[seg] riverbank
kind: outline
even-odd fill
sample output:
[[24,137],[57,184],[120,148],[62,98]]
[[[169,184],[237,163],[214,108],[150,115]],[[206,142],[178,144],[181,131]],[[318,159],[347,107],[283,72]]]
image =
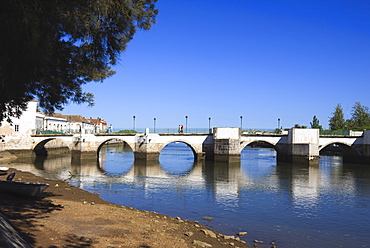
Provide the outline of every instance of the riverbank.
[[[110,203],[103,200],[97,194],[93,194],[70,185],[65,181],[42,178],[27,172],[23,172],[15,169],[10,169],[9,172],[16,172],[15,180],[31,182],[42,182],[50,185],[41,199],[29,199],[0,192],[0,205],[2,213],[14,226],[24,240],[33,247],[43,248],[50,247],[146,247],[150,248],[181,247],[247,247],[244,242],[233,236],[226,236],[214,231],[210,230],[196,222],[174,218],[152,212],[143,211]],[[1,180],[7,176],[0,176]]]

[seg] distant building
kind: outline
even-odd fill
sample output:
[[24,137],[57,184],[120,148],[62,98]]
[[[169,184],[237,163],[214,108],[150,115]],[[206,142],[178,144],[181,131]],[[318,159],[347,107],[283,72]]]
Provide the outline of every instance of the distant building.
[[90,116],[90,119],[86,119],[91,122],[90,123],[94,124],[94,131],[95,133],[106,132],[107,130],[107,122],[100,118],[94,119],[93,120]]
[[82,132],[80,131],[87,133],[95,133],[94,130],[94,124],[92,123],[87,119],[79,115],[65,115],[63,116],[67,119],[71,126],[71,130],[74,132]]
[[69,131],[68,127],[68,123],[65,117],[61,114],[57,113],[52,113],[54,114],[45,114],[43,118],[43,123],[42,128],[37,130],[39,132],[44,131],[44,132],[48,131],[55,132],[64,133],[68,133]]
[[64,115],[60,113],[45,114],[41,112],[37,111],[38,100],[33,100],[27,103],[27,108],[19,118],[11,118],[12,123],[8,123],[7,121],[2,121],[0,128],[0,137],[11,136],[15,136],[30,135],[40,133],[81,133],[79,132],[88,133],[95,133],[106,132],[107,128],[107,122],[101,119],[87,119],[79,115]]
[[87,119],[79,115],[65,115],[58,113],[52,113],[54,114],[49,114],[45,115],[44,126],[45,130],[54,131],[54,132],[73,133],[81,133],[79,132],[88,133],[95,133],[94,128],[94,124],[92,123]]

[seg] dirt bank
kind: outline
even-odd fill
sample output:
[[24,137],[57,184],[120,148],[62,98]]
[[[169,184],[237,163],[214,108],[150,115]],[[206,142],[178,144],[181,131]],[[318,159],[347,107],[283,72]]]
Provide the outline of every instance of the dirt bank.
[[[51,180],[35,176],[31,173],[10,169],[9,172],[16,171],[16,176],[14,180],[33,182],[45,182],[51,186],[45,191],[41,199],[29,199],[0,192],[0,206],[2,212],[16,228],[22,238],[35,248],[68,247],[139,247],[143,248],[190,247],[248,247],[236,237],[222,235],[195,222],[170,217],[152,212],[140,211],[135,209],[109,203],[103,200],[96,195],[70,185],[64,181]],[[0,179],[5,179],[5,174]]]

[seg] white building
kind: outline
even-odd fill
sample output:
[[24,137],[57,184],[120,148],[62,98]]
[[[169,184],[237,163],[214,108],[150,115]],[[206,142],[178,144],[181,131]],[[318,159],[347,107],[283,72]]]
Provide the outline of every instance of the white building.
[[79,115],[63,115],[66,119],[68,123],[69,127],[68,127],[70,132],[75,133],[83,132],[84,133],[94,133],[95,131],[95,124],[93,123],[87,119]]
[[90,117],[91,118],[87,119],[90,123],[94,124],[94,133],[103,133],[107,132],[107,122],[102,119],[98,117],[99,118],[94,119]]
[[50,131],[48,132],[66,133],[68,130],[67,126],[68,122],[67,119],[60,114],[47,114],[45,115],[44,116],[43,123],[43,127],[42,128],[37,130],[37,131],[41,131],[45,132]]
[[18,118],[13,118],[15,117],[10,118],[12,122],[13,123],[8,123],[7,121],[3,121],[1,122],[0,131],[0,135],[5,136],[21,136],[25,134],[30,135],[35,133],[37,128],[37,125],[40,125],[40,116],[36,117],[37,109],[37,105],[38,101],[34,100],[31,101],[27,103],[27,109],[21,113],[23,114]]
[[81,116],[77,115],[63,115],[59,113],[47,114],[42,113],[37,111],[38,100],[33,100],[27,103],[27,109],[21,113],[23,114],[18,118],[11,118],[12,123],[8,123],[7,121],[2,121],[0,128],[0,137],[10,136],[19,137],[23,135],[29,135],[41,133],[92,133],[96,132],[96,124],[89,120]]

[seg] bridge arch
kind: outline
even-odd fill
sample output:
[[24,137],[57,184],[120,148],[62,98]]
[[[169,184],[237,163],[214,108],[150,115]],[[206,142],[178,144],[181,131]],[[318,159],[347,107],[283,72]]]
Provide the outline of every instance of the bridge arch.
[[54,141],[55,141],[54,148],[59,149],[64,148],[68,148],[69,152],[70,151],[72,150],[70,146],[62,139],[54,137],[50,138],[46,138],[42,140],[35,144],[34,145],[32,148],[33,152],[35,153],[37,157],[42,156],[46,156],[48,155],[50,150],[53,148],[52,146],[48,147],[47,146],[48,143]]
[[343,159],[346,159],[348,157],[355,157],[360,156],[360,151],[359,151],[354,147],[350,144],[343,142],[339,142],[335,141],[337,142],[330,142],[324,145],[321,145],[319,148],[319,153],[321,154],[325,153],[330,155],[331,154],[336,154],[341,153],[343,157]]
[[168,145],[172,143],[176,143],[177,142],[186,144],[192,151],[193,152],[194,160],[196,159],[197,155],[197,150],[192,144],[185,140],[180,139],[176,139],[176,140],[169,141],[165,143],[163,143],[163,144],[159,149],[159,154],[161,154],[162,150]]
[[114,176],[115,177],[119,176],[123,176],[130,171],[134,164],[134,155],[131,146],[128,142],[123,139],[121,139],[114,137],[110,137],[101,142],[97,149],[97,165],[99,169],[106,175]]
[[255,139],[257,140],[255,140],[248,142],[244,142],[241,144],[241,148],[240,152],[246,148],[248,146],[252,146],[252,148],[255,144],[255,147],[271,148],[275,149],[276,153],[278,150],[277,145],[270,142],[263,140]]
[[[166,142],[161,148],[158,159],[159,164],[164,174],[170,177],[185,177],[189,175],[194,170],[196,163],[197,157],[195,148],[191,146],[188,142],[180,141],[174,141],[170,142]],[[164,151],[167,147],[175,149],[175,155],[171,150],[170,155],[171,153],[170,159],[167,155],[169,154]],[[174,164],[174,157],[176,157],[176,161]],[[170,145],[174,145],[173,147],[169,147]],[[192,159],[189,158],[192,154]]]
[[130,147],[129,148],[133,151],[134,151],[134,149],[130,143],[123,139],[118,138],[114,137],[115,138],[109,138],[102,141],[101,140],[97,148],[96,152],[98,157],[99,157],[99,154],[102,147],[109,142],[114,141],[121,142],[126,145]]
[[278,144],[274,142],[270,142],[269,140],[258,139],[254,139],[254,140],[247,142],[243,142],[242,146],[241,144],[241,149],[240,154],[242,154],[242,152],[246,147],[259,148],[268,148],[273,149],[275,153],[273,156],[277,160],[279,154],[280,148]]

